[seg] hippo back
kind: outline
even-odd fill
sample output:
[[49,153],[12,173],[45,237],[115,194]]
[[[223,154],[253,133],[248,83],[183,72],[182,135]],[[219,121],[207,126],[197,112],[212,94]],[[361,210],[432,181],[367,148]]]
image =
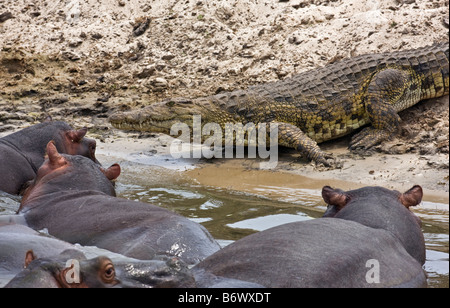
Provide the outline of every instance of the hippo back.
[[176,256],[189,264],[194,264],[217,251],[220,247],[205,228],[199,224],[168,210],[153,205],[110,196],[94,191],[80,191],[71,193],[47,195],[36,203],[46,205],[34,207],[31,203],[24,212],[28,224],[35,229],[47,228],[50,234],[69,242],[95,246],[138,259],[150,259],[157,255],[169,255]]
[[42,163],[43,163],[45,154],[45,147],[50,140],[54,140],[61,152],[62,151],[63,145],[62,133],[73,129],[67,123],[58,121],[51,121],[37,124],[23,129],[0,139],[3,142],[11,146],[28,158],[35,168],[39,168]]
[[[406,252],[401,243],[387,231],[367,227],[355,222],[338,219],[321,218],[308,221],[290,223],[269,229],[246,237],[228,246],[209,257],[194,267],[194,271],[205,271],[218,276],[247,281],[269,287],[418,287],[426,285],[426,277],[420,264]],[[379,281],[372,282],[371,277],[371,262],[375,262],[379,271]]]

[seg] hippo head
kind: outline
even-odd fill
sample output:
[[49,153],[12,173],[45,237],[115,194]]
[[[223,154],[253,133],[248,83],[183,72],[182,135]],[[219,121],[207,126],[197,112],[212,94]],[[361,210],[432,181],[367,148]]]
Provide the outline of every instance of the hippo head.
[[[95,157],[96,141],[85,137],[88,129],[86,127],[79,129],[74,129],[67,123],[60,121],[53,121],[49,119],[44,122],[30,127],[22,131],[22,138],[19,138],[19,148],[30,146],[33,147],[37,145],[46,144],[52,139],[55,143],[56,147],[60,153],[72,155],[81,155],[89,158],[98,163]],[[34,158],[36,167],[39,167],[42,163],[42,155],[39,155],[39,158]],[[44,150],[42,147],[42,153]]]
[[322,194],[323,198],[328,205],[328,208],[323,217],[332,217],[356,222],[368,227],[387,231],[394,236],[399,239],[401,243],[409,254],[415,258],[420,264],[424,264],[426,255],[424,237],[421,228],[421,220],[409,208],[417,205],[422,201],[423,193],[421,186],[415,185],[410,189],[403,193],[381,187],[364,187],[359,189],[348,191],[343,191],[339,189],[333,189],[327,186],[323,187]]
[[115,190],[112,181],[116,179],[120,174],[121,170],[119,164],[114,164],[106,169],[103,168],[88,158],[78,155],[70,155],[60,154],[57,149],[54,142],[50,141],[46,148],[47,158],[39,169],[35,179],[32,183],[26,190],[22,199],[20,210],[25,203],[33,197],[56,191],[64,192],[65,191],[75,191],[86,190],[103,192],[108,195],[115,196]]
[[352,200],[364,198],[368,195],[383,195],[392,196],[392,199],[407,208],[418,205],[422,201],[423,193],[422,188],[418,185],[416,185],[404,193],[401,193],[397,191],[392,191],[379,187],[374,187],[370,188],[366,187],[362,189],[347,192],[340,189],[334,189],[328,186],[323,187],[322,192],[322,196],[328,207],[323,217],[333,217],[345,207]]
[[98,163],[98,162],[95,156],[96,145],[96,141],[94,139],[86,138],[87,129],[86,127],[76,130],[71,129],[61,132],[62,140],[56,147],[60,148],[60,152],[65,153],[71,155],[79,155],[87,157],[94,161]]
[[83,252],[73,249],[64,250],[60,255],[43,258],[36,257],[32,250],[26,252],[24,269],[20,272],[7,284],[6,288],[28,287],[65,288],[140,288],[195,287],[195,280],[187,265],[179,259],[160,256],[152,260],[140,260],[121,257],[113,261],[105,256],[100,256],[87,260]]
[[77,253],[76,257],[72,259],[73,251],[65,251],[62,255],[52,259],[45,258],[41,259],[37,258],[32,250],[26,251],[25,262],[25,270],[18,274],[6,287],[42,287],[65,288],[107,288],[116,286],[120,283],[116,276],[115,268],[113,263],[108,257],[102,256],[87,260],[82,256]]

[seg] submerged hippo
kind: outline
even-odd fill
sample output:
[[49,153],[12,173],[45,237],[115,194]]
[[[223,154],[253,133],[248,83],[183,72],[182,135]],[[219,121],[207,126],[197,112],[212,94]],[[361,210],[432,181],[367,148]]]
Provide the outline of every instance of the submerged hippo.
[[16,275],[23,269],[24,263],[24,257],[28,250],[33,250],[38,256],[45,257],[57,255],[68,249],[76,249],[74,245],[68,243],[58,239],[53,238],[38,232],[24,225],[6,222],[0,219],[0,287]]
[[28,225],[35,229],[47,228],[49,234],[69,242],[96,246],[131,257],[139,259],[152,259],[155,254],[177,256],[186,263],[193,265],[221,248],[203,226],[165,209],[148,204],[115,197],[115,192],[111,182],[120,175],[120,167],[116,164],[104,170],[92,161],[84,157],[59,154],[54,144],[50,142],[47,146],[48,158],[38,171],[36,179],[27,190],[22,200],[19,212],[23,213]]
[[246,237],[237,241],[205,259],[193,268],[194,273],[208,273],[218,276],[257,283],[268,287],[426,287],[426,277],[422,266],[425,256],[425,246],[419,219],[407,208],[420,204],[422,197],[422,189],[417,185],[403,194],[380,187],[367,187],[346,192],[328,187],[323,188],[322,194],[329,207],[325,216],[334,218],[321,218],[281,225]]
[[14,277],[4,288],[128,288],[171,287],[194,287],[196,282],[184,263],[178,260],[169,258],[145,261],[137,260],[125,260],[113,261],[105,256],[99,256],[88,260],[76,250],[66,250],[59,255],[48,258],[37,258],[32,250],[28,250],[25,256],[25,268]]
[[72,129],[67,123],[54,121],[47,121],[24,129],[10,135],[0,138],[0,175],[0,190],[12,194],[19,194],[24,184],[34,178],[38,169],[44,161],[45,147],[49,141],[53,140],[59,152],[74,155],[82,155],[96,161],[95,154],[96,142],[92,139],[85,138],[87,128],[76,130]]

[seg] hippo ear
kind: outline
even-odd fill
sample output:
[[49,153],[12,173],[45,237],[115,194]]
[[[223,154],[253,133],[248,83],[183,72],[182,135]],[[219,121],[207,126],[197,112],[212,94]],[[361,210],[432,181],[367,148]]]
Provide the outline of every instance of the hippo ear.
[[[59,284],[61,288],[72,288],[83,287],[82,284],[83,283],[81,275],[77,276],[78,274],[79,268],[77,269],[73,259],[72,263],[68,261],[66,264],[66,267],[59,272],[59,274],[56,274],[55,277]],[[69,267],[67,263],[71,265]],[[72,280],[67,280],[70,278]]]
[[71,141],[74,142],[79,142],[83,139],[86,134],[88,129],[85,126],[84,128],[77,130],[72,130],[68,131],[65,133],[67,138]]
[[324,186],[322,190],[322,196],[324,200],[327,204],[336,206],[340,209],[344,207],[348,202],[350,198],[344,191],[337,189],[332,189],[332,188],[328,186]]
[[28,266],[32,261],[36,259],[36,257],[33,251],[34,250],[28,250],[26,253],[25,257],[24,268],[27,268]]
[[62,166],[66,164],[66,161],[64,157],[60,155],[53,141],[50,141],[47,145],[46,152],[48,156],[50,163],[51,166],[55,168],[61,167]]
[[422,200],[423,195],[423,191],[421,187],[422,186],[416,185],[404,193],[400,195],[399,199],[402,204],[407,208],[418,205]]
[[120,165],[118,164],[113,164],[113,165],[106,169],[101,168],[102,171],[109,180],[114,180],[120,175],[121,171]]

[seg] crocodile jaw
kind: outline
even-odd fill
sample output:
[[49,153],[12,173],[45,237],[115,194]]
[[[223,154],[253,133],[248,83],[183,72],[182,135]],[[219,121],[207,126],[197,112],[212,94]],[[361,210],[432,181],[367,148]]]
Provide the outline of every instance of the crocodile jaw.
[[129,130],[151,132],[155,132],[169,134],[173,125],[179,123],[185,123],[190,126],[192,126],[192,114],[195,109],[193,104],[189,102],[184,102],[180,103],[172,101],[156,103],[139,110],[124,112],[119,112],[112,114],[109,118],[109,122],[116,128],[124,130]]

